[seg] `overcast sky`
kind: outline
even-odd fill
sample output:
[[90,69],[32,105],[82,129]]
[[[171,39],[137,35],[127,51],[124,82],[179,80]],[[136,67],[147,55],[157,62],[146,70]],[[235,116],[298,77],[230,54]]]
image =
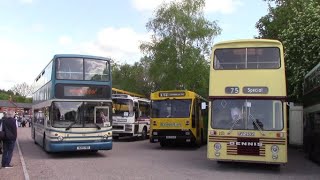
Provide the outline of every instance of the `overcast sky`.
[[[127,63],[132,64],[140,59],[142,55],[138,48],[141,41],[146,41],[150,38],[145,26],[148,20],[153,17],[153,12],[157,6],[165,0],[0,0],[0,61],[1,65],[0,74],[0,89],[9,89],[15,84],[25,82],[31,84],[40,72],[52,58],[54,54],[61,54],[76,53],[103,56],[115,59],[120,63]],[[254,24],[262,17],[267,14],[267,4],[262,0],[206,0],[205,17],[210,20],[216,20],[218,24],[222,29],[222,33],[213,41],[216,42],[233,39],[252,38],[258,34]]]

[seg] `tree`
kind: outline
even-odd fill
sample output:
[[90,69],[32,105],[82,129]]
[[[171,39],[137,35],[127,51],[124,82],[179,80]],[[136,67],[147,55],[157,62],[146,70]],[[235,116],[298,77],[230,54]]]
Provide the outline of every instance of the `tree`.
[[206,97],[208,93],[209,75],[209,56],[214,37],[220,34],[221,29],[218,26],[215,21],[211,22],[205,19],[203,13],[203,9],[205,4],[205,0],[184,0],[182,1],[175,1],[167,4],[163,4],[155,11],[155,17],[148,22],[146,26],[148,30],[153,32],[152,38],[151,42],[146,42],[140,45],[141,51],[146,55],[143,57],[149,61],[149,74],[150,78],[149,85],[152,85],[152,90],[187,89],[195,91]]
[[273,7],[269,6],[269,12],[266,16],[262,17],[256,25],[259,31],[259,38],[266,38],[277,39],[281,41],[285,48],[286,72],[288,84],[288,94],[291,101],[302,102],[302,89],[303,79],[307,72],[313,68],[319,61],[320,57],[320,0],[269,0],[269,2],[275,2],[277,6]]
[[14,85],[11,89],[16,95],[20,95],[24,97],[31,96],[32,94],[33,88],[32,84],[30,87],[27,83],[24,82],[24,83]]
[[144,94],[145,96],[149,96],[151,89],[151,84],[149,80],[148,68],[149,68],[148,62],[147,60],[142,58],[139,63],[138,61],[133,65],[125,64],[121,65],[117,64],[113,64],[112,68],[113,86],[113,87],[140,94]]

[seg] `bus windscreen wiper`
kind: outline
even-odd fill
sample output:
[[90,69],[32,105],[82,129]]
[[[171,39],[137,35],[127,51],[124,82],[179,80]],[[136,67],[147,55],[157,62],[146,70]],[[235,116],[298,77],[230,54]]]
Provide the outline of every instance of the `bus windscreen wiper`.
[[263,136],[265,135],[262,130],[262,129],[259,124],[259,122],[258,124],[256,120],[250,113],[249,115],[249,119],[251,119],[260,132]]
[[73,122],[65,129],[68,130],[75,124],[77,123],[75,122]]

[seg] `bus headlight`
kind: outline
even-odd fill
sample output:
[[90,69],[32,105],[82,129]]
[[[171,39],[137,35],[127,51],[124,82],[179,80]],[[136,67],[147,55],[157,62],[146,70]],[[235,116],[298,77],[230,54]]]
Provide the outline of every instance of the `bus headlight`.
[[190,135],[190,133],[191,132],[187,131],[186,130],[185,135]]
[[63,137],[62,136],[58,136],[58,141],[63,141]]
[[279,151],[279,147],[276,145],[272,145],[271,147],[271,151],[273,154],[277,154]]
[[214,145],[214,149],[217,151],[219,151],[221,148],[221,144],[219,143],[215,143]]
[[153,132],[153,135],[158,135],[158,132]]

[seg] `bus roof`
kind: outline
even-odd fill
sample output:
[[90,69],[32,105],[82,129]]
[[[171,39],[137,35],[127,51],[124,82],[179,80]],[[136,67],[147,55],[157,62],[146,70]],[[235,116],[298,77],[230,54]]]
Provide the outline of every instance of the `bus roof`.
[[104,57],[96,56],[89,55],[73,54],[56,54],[55,56],[54,54],[54,59],[57,58],[82,58],[95,59],[110,60],[112,59]]
[[255,43],[255,47],[260,44],[263,45],[270,44],[274,45],[276,44],[280,46],[283,44],[280,41],[271,39],[238,39],[236,40],[232,40],[217,42],[219,43],[214,44],[214,47],[219,46],[223,47],[224,46],[228,46],[228,47],[232,44],[250,44]]
[[138,97],[145,98],[145,96],[140,94],[135,93],[123,90],[115,88],[112,88],[112,94],[124,94],[129,95],[134,97]]
[[320,63],[319,61],[318,65],[317,65],[305,75],[305,79],[306,78],[312,74],[312,73],[318,69],[319,69],[320,72]]

